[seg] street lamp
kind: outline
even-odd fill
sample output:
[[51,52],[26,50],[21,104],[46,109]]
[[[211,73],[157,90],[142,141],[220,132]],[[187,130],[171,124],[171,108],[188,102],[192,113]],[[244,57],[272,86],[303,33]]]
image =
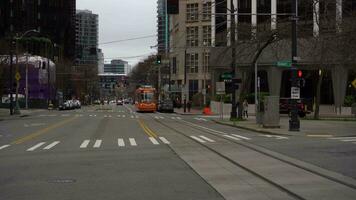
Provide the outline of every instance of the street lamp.
[[[20,40],[27,35],[33,32],[38,33],[40,33],[36,30],[34,28],[23,33],[20,37],[16,37],[16,36],[12,38],[10,48],[10,60],[11,58],[10,65],[10,89],[10,114],[20,114],[20,108],[18,100],[18,92],[20,76],[19,77],[18,60],[18,48],[17,41]],[[15,45],[16,53],[16,66],[17,64],[16,73],[16,93],[15,104],[15,108],[13,111],[13,93],[12,95],[13,90],[12,85],[13,85],[12,80],[13,58],[13,44]]]

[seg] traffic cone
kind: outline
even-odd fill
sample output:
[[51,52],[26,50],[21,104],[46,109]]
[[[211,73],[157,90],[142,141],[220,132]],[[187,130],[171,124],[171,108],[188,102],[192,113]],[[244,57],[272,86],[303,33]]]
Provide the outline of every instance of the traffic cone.
[[205,107],[203,110],[203,114],[206,115],[212,115],[212,113],[210,107]]

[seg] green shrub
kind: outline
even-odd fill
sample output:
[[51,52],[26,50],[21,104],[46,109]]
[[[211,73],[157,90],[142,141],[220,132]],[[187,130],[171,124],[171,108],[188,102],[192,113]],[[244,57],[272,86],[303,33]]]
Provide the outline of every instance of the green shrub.
[[354,103],[356,103],[356,96],[351,95],[347,95],[346,97],[345,95],[344,105],[345,107],[349,107]]

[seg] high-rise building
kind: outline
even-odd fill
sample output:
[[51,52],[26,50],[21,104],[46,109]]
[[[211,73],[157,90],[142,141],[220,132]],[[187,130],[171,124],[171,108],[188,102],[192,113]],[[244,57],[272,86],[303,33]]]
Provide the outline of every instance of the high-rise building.
[[[74,60],[75,54],[75,16],[76,0],[50,0],[52,1],[30,0],[23,1],[15,0],[2,0],[0,3],[0,40],[13,36],[20,35],[26,32],[26,31],[35,29],[40,32],[42,37],[47,37],[60,48],[63,53],[64,58],[71,60]],[[34,54],[39,54],[40,50],[32,49],[28,49],[27,52]]]
[[169,42],[169,36],[168,32],[169,20],[167,14],[167,0],[158,0],[157,3],[157,43],[158,53],[160,54],[164,54],[169,47],[168,48]]
[[112,60],[110,64],[105,64],[104,67],[104,73],[109,73],[114,74],[125,75],[125,76],[127,75],[128,63],[127,61],[119,60]]
[[77,64],[82,65],[97,65],[98,61],[97,62],[98,34],[98,15],[93,13],[88,10],[77,10],[76,15],[76,42]]

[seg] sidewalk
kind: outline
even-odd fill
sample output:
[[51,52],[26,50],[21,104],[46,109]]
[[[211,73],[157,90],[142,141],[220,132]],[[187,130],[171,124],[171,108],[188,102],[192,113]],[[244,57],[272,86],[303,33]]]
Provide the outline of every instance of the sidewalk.
[[222,120],[220,119],[215,119],[214,121],[220,124],[232,126],[265,134],[278,135],[300,136],[319,137],[324,137],[347,136],[356,135],[356,121],[349,121],[327,120],[300,120],[300,132],[289,131],[289,117],[280,117],[280,128],[265,128],[261,125],[256,124],[255,117],[251,116],[245,121],[240,121],[232,122],[227,119]]
[[29,116],[33,114],[41,111],[45,111],[45,109],[34,109],[24,110],[26,109],[20,110],[21,114],[17,115],[10,115],[10,113],[9,109],[1,108],[0,109],[0,121],[12,119],[16,119]]
[[174,112],[181,115],[202,115],[202,111],[204,110],[201,109],[191,108],[189,113],[187,108],[185,113],[183,108],[176,108],[175,107]]

